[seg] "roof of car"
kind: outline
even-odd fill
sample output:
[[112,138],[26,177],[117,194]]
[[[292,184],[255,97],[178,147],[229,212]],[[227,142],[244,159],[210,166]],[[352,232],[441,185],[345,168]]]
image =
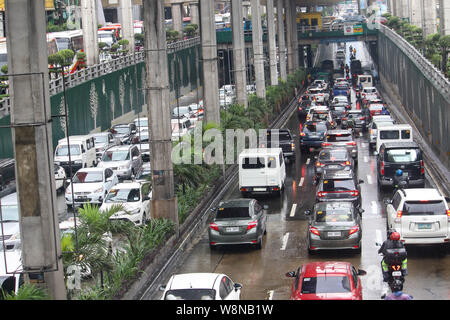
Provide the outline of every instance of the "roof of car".
[[303,266],[303,276],[306,277],[328,276],[331,275],[348,275],[350,268],[351,264],[347,262],[338,262],[328,261],[326,262],[314,262],[308,263]]
[[222,277],[222,274],[214,273],[189,273],[185,274],[181,274],[173,275],[171,281],[172,279],[169,290],[184,289],[188,288],[193,289],[206,289],[206,288],[210,289],[214,288],[214,285],[218,278]]
[[240,155],[242,156],[249,155],[273,155],[277,155],[283,150],[280,148],[254,148],[250,149],[244,149],[241,153]]
[[419,148],[419,146],[416,142],[410,141],[405,141],[403,142],[391,142],[383,143],[382,145],[386,146],[384,147],[389,149],[392,148]]
[[255,200],[253,199],[228,199],[230,200],[225,200],[219,203],[219,207],[229,208],[236,207],[248,207],[251,202]]
[[82,168],[77,171],[77,173],[80,172],[102,172],[107,168],[91,167],[89,168]]
[[94,137],[99,136],[109,135],[112,133],[108,132],[99,132],[101,133],[97,133],[93,134]]
[[377,121],[394,121],[390,115],[376,115],[372,117],[372,121],[374,122]]
[[437,189],[431,188],[412,188],[410,189],[403,189],[405,193],[407,202],[409,200],[442,200],[443,198],[442,196]]
[[112,189],[127,189],[136,188],[140,188],[140,187],[142,183],[137,181],[134,181],[130,182],[122,182],[115,185]]
[[120,145],[118,146],[113,146],[107,149],[107,151],[111,151],[124,150],[128,150],[132,147],[136,145]]

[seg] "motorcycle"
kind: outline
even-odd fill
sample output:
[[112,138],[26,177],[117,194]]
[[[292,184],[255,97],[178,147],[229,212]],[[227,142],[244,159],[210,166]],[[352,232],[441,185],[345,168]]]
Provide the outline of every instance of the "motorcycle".
[[[389,261],[386,261],[385,255],[383,258],[388,267],[388,278],[382,280],[387,283],[392,292],[394,292],[393,288],[398,287],[402,287],[405,280],[405,276],[407,275],[406,270],[402,269],[402,263],[404,259],[406,259],[407,254],[405,248],[397,248],[393,249],[387,249],[388,253]],[[377,246],[381,246],[381,244],[376,243]],[[379,254],[383,256],[382,252]]]
[[395,175],[394,175],[393,179],[394,193],[399,189],[403,189],[408,188],[409,184],[409,177],[407,174],[403,173],[402,174],[401,176]]

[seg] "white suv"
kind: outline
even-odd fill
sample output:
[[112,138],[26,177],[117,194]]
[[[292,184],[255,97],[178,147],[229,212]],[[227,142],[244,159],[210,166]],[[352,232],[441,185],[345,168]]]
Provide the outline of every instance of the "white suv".
[[392,201],[386,200],[386,211],[388,228],[393,229],[400,233],[402,242],[406,244],[437,244],[449,242],[450,211],[447,203],[447,199],[439,193],[436,189],[428,188],[415,188],[409,189],[397,190],[393,197]]

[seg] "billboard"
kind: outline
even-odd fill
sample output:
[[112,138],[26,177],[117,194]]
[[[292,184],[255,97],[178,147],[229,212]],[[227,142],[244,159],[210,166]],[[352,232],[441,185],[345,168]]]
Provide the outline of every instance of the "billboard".
[[[55,10],[54,4],[54,0],[45,0],[45,9],[48,10]],[[5,11],[5,0],[0,0],[0,11]]]

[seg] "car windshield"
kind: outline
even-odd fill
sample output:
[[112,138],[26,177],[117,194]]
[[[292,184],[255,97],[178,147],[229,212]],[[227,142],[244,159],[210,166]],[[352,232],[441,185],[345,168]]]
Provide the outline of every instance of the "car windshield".
[[191,111],[190,107],[177,107],[173,109],[173,115],[183,115],[190,112]]
[[334,203],[320,203],[316,205],[315,214],[315,222],[349,222],[353,221],[352,213],[351,204],[347,203],[342,203],[338,204]]
[[383,105],[370,105],[369,107],[370,111],[381,111],[383,109]]
[[75,174],[73,181],[75,183],[94,183],[103,182],[103,173],[102,171],[94,172],[86,172],[80,171]]
[[18,221],[19,219],[19,211],[18,206],[17,204],[11,205],[3,205],[2,203],[1,208],[2,220],[3,222],[10,221]]
[[178,289],[176,290],[169,290],[167,291],[165,296],[165,300],[214,300],[215,298],[216,291],[213,289]]
[[327,137],[327,142],[339,142],[348,141],[352,141],[353,139],[351,134],[328,134]]
[[436,201],[406,201],[404,205],[402,214],[405,215],[445,215],[447,211],[444,202],[440,200]]
[[323,183],[323,191],[329,192],[340,191],[348,191],[355,190],[356,188],[353,179],[334,179],[330,180],[324,180]]
[[362,91],[365,93],[375,93],[378,91],[374,88],[366,88]]
[[[58,146],[56,150],[56,156],[68,156],[69,154],[69,147],[66,145],[62,145],[64,146]],[[81,149],[79,145],[71,145],[70,148],[70,152],[71,156],[81,155]]]
[[351,289],[349,279],[347,276],[321,276],[317,277],[304,277],[302,281],[301,294],[310,294],[333,293],[342,293],[351,292]]
[[127,126],[121,126],[117,127],[112,128],[119,134],[128,134],[129,132],[129,127]]
[[414,162],[419,160],[419,150],[417,149],[412,148],[410,149],[395,149],[387,150],[386,155],[386,161],[389,162]]
[[326,121],[328,118],[328,113],[313,113],[312,116],[312,120],[315,121],[319,121],[317,120],[321,121],[319,120]]
[[325,149],[320,152],[319,156],[319,160],[324,161],[344,161],[348,160],[348,154],[346,149]]
[[334,106],[334,111],[341,112],[345,112],[346,108],[345,110],[345,106]]
[[238,219],[248,219],[249,217],[249,208],[247,207],[219,207],[217,210],[215,221],[216,220]]
[[96,136],[94,137],[95,141],[95,144],[103,143],[107,143],[108,141],[108,136],[106,135],[98,135],[100,136]]
[[305,131],[308,132],[322,132],[327,130],[327,128],[325,124],[323,123],[314,123],[310,124],[306,124],[304,128]]
[[136,119],[134,122],[137,127],[148,127],[148,120],[146,119],[139,119],[139,121]]
[[265,168],[265,159],[262,157],[244,157],[242,163],[242,168],[245,169],[256,169]]
[[105,203],[117,203],[134,202],[138,202],[140,199],[140,192],[139,188],[132,188],[130,189],[111,189],[107,196],[105,200]]
[[357,113],[348,113],[347,117],[350,118],[354,119],[355,118],[361,117],[362,116],[361,112]]
[[105,162],[116,161],[125,161],[130,159],[129,153],[128,150],[118,150],[114,151],[106,151],[103,155],[101,161]]

